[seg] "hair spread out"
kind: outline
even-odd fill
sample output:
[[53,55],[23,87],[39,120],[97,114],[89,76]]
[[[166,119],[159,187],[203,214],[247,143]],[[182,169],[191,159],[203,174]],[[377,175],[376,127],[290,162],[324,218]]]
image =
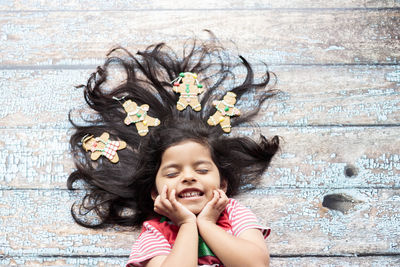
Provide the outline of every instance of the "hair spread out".
[[[268,141],[262,134],[258,143],[247,137],[225,134],[219,126],[209,126],[206,121],[215,111],[212,101],[221,99],[224,94],[230,91],[236,93],[237,105],[241,111],[241,115],[232,119],[232,126],[237,126],[250,121],[259,111],[263,102],[275,94],[275,91],[265,89],[270,80],[270,73],[265,67],[262,77],[255,79],[252,66],[240,55],[235,64],[222,47],[212,35],[210,39],[204,42],[193,40],[183,52],[183,57],[178,57],[169,47],[162,43],[150,46],[134,55],[122,47],[111,50],[105,63],[92,74],[86,84],[79,87],[84,89],[84,96],[89,108],[96,112],[95,118],[87,119],[80,125],[74,122],[70,112],[70,120],[75,130],[70,140],[71,148],[76,170],[70,174],[67,184],[69,189],[74,189],[73,184],[77,181],[82,181],[86,191],[81,200],[72,206],[71,211],[74,221],[83,226],[93,228],[102,228],[114,225],[140,227],[143,221],[155,216],[151,194],[163,152],[169,147],[186,140],[198,142],[208,147],[222,179],[226,179],[228,186],[227,195],[231,197],[243,190],[254,188],[257,184],[279,147],[279,139],[277,135]],[[178,111],[176,107],[179,96],[173,91],[171,82],[183,72],[197,73],[200,81],[206,91],[200,95],[201,111],[195,112],[189,105],[184,111]],[[82,148],[81,138],[87,135],[99,136],[104,132],[109,132],[111,140],[124,140],[128,148],[118,151],[119,163],[112,163],[102,156],[96,161],[91,160],[90,154]],[[127,114],[120,103],[112,97],[134,101],[139,105],[148,104],[150,108],[147,114],[162,121],[158,127],[149,127],[149,133],[145,136],[140,136],[134,124],[127,125],[123,122]],[[126,78],[112,89],[105,86],[110,78],[110,68],[118,66]],[[236,77],[243,74],[243,80]]]

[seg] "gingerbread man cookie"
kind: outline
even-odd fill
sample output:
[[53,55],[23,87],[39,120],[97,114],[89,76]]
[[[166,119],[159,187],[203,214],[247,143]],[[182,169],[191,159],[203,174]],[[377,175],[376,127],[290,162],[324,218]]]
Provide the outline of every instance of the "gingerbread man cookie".
[[222,101],[213,101],[213,104],[217,110],[208,120],[207,123],[212,126],[220,125],[223,131],[229,133],[231,130],[230,117],[234,116],[238,116],[241,114],[240,113],[239,109],[235,108],[234,105],[236,102],[236,94],[232,92],[229,92],[224,96]]
[[149,105],[145,104],[139,106],[134,102],[130,100],[128,100],[123,103],[123,106],[126,112],[127,112],[127,116],[124,121],[125,124],[128,125],[132,123],[135,123],[137,129],[140,136],[145,136],[149,131],[148,126],[157,126],[160,124],[160,120],[147,115],[147,111],[149,110]]
[[82,145],[85,151],[91,151],[91,159],[96,160],[102,155],[109,159],[112,163],[116,163],[120,160],[116,151],[126,148],[126,142],[122,141],[109,141],[109,135],[106,131],[99,137],[93,137],[93,135],[89,135],[85,136],[82,140]]
[[199,101],[197,96],[204,92],[203,86],[198,83],[196,74],[188,72],[180,73],[178,78],[174,80],[173,87],[173,91],[181,94],[177,103],[177,109],[181,111],[185,109],[189,104],[193,110],[197,111],[201,111],[201,105]]

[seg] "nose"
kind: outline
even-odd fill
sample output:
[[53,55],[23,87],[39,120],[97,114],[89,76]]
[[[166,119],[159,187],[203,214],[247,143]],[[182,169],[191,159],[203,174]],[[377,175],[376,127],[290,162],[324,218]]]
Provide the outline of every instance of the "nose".
[[192,183],[197,181],[197,178],[196,178],[194,173],[191,171],[185,171],[183,174],[182,182],[185,183]]
[[183,183],[191,183],[196,182],[196,178],[192,177],[184,177],[182,180]]

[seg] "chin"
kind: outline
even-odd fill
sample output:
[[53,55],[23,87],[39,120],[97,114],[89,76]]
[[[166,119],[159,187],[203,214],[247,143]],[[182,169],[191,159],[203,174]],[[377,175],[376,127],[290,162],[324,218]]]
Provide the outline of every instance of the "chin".
[[196,211],[191,210],[191,212],[195,214],[196,216],[202,211],[200,210],[194,210]]
[[187,206],[187,207],[193,214],[198,215],[203,209],[205,205],[202,207],[193,207]]

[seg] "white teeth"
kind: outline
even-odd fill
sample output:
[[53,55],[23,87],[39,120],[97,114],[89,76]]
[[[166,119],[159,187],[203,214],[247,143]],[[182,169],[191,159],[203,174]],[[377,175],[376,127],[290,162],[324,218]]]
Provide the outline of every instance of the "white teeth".
[[193,191],[191,192],[187,192],[180,194],[180,197],[185,198],[199,196],[201,195],[201,193],[197,191]]

